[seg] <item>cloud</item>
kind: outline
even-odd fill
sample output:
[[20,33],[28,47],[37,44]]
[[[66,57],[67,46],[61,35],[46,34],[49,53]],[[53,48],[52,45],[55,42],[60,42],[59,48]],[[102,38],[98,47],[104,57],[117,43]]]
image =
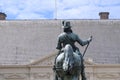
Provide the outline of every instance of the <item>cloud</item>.
[[13,1],[9,0],[10,1],[5,0],[1,0],[0,3],[3,3],[1,4],[0,4],[2,8],[2,11],[9,15],[8,18],[10,15],[14,16],[12,15],[17,16],[13,18],[18,19],[25,19],[23,18],[27,19],[25,18],[30,19],[34,18],[33,19],[43,18],[44,19],[45,18],[44,15],[45,17],[44,13],[46,13],[50,12],[54,10],[54,4],[53,6],[54,2],[55,1],[47,0],[33,0],[35,1],[31,0],[11,0]]
[[118,0],[108,0],[110,1],[106,0],[99,0],[100,3],[98,3],[99,5],[104,6],[109,6],[107,7],[112,6],[120,6],[120,1]]
[[[114,0],[110,0],[108,3],[108,0],[101,0],[103,1],[99,0],[91,0],[93,1],[87,0],[83,0],[85,1],[79,0],[80,1],[76,0],[77,1],[79,1],[75,4],[79,3],[79,5],[75,5],[71,7],[70,4],[72,3],[67,2],[69,3],[64,6],[60,5],[59,6],[59,7],[57,15],[59,15],[56,17],[63,19],[61,18],[72,19],[99,19],[99,12],[110,12],[110,14],[110,18],[116,18],[114,17],[119,18],[120,18],[119,14],[116,14],[119,12],[120,4],[119,6],[117,5],[116,7],[116,4],[119,4],[120,1],[116,0],[114,3]],[[111,16],[111,15],[115,15],[113,16]]]
[[110,17],[113,18],[120,18],[119,14],[117,13],[120,13],[119,8],[120,10],[120,1],[118,0],[87,0],[56,0],[56,8],[55,5],[55,0],[24,0],[0,0],[0,5],[1,11],[5,12],[8,16],[7,19],[52,19],[56,18],[61,19],[98,19],[99,17],[98,13],[101,12],[105,11],[110,12]]
[[64,1],[58,0],[58,8],[60,6],[65,8],[69,7],[70,8],[75,8],[81,6],[88,5],[90,1],[91,0],[62,0]]
[[21,13],[16,16],[16,19],[40,19],[38,18],[47,19],[42,15],[34,13],[30,12],[32,13]]
[[[98,15],[99,11],[97,11],[96,7],[91,7],[93,6],[89,7],[91,6],[85,6],[81,7],[75,8],[64,10],[61,11],[61,9],[58,13],[58,18],[62,18],[71,19],[95,19]],[[90,8],[91,8],[91,9],[90,10]]]

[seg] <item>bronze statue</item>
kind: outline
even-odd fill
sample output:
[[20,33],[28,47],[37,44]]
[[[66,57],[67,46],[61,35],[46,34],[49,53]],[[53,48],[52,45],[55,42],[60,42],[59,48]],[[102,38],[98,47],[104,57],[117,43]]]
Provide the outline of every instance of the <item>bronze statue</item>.
[[81,40],[77,34],[73,33],[72,29],[70,28],[72,27],[69,21],[63,21],[62,23],[64,32],[59,35],[58,38],[58,43],[56,49],[60,50],[58,51],[58,55],[56,56],[54,66],[55,76],[55,80],[79,80],[79,76],[81,73],[81,76],[82,80],[86,80],[85,71],[84,72],[83,56],[80,52],[78,47],[75,44],[75,42],[79,43],[82,46],[89,44],[92,40],[92,37],[91,37],[87,40],[85,41]]

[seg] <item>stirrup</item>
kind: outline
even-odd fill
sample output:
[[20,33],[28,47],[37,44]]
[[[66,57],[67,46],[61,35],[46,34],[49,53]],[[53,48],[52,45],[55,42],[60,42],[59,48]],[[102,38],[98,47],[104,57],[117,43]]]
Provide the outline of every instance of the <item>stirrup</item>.
[[55,70],[56,70],[55,64],[52,69]]

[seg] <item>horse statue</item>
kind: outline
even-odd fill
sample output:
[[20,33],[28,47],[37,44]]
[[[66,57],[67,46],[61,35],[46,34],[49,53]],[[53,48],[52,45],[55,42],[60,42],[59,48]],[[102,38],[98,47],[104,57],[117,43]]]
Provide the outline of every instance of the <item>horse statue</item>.
[[81,72],[81,60],[80,55],[79,55],[73,51],[72,46],[69,44],[67,44],[64,48],[63,52],[56,58],[55,67],[54,66],[55,76],[55,80],[79,80],[79,79]]

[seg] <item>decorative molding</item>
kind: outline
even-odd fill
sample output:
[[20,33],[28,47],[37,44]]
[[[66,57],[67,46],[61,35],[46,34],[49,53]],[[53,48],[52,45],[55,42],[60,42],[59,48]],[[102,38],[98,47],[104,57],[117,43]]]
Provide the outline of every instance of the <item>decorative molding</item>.
[[114,79],[112,78],[116,79],[114,78],[119,78],[120,74],[119,76],[119,73],[100,73],[96,74],[97,79],[98,78],[105,79],[105,78],[110,79]]
[[53,63],[54,59],[53,58],[49,58],[44,61],[39,63],[40,66],[53,66],[54,64],[53,65],[54,61]]
[[56,53],[52,53],[52,54],[46,56],[37,60],[35,60],[29,64],[27,65],[31,65],[34,66],[32,65],[37,66],[53,66],[54,60]]
[[26,77],[26,75],[24,74],[20,74],[10,73],[6,73],[8,74],[4,74],[4,78],[7,79],[25,79]]
[[[53,66],[54,65],[54,61],[55,59],[56,53],[52,53],[52,54],[46,56],[40,59],[33,61],[29,64],[27,65],[38,66]],[[93,65],[94,64],[91,58],[84,61],[85,66],[86,65]]]
[[95,63],[91,60],[93,59],[86,59],[84,62],[85,65],[94,65]]
[[37,62],[37,63],[31,65],[34,66],[53,66],[54,64],[54,56],[53,56],[46,58]]
[[33,75],[34,79],[48,79],[49,80],[50,79],[50,75],[52,74],[49,73],[34,73]]

